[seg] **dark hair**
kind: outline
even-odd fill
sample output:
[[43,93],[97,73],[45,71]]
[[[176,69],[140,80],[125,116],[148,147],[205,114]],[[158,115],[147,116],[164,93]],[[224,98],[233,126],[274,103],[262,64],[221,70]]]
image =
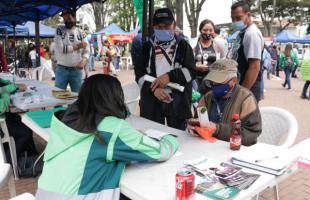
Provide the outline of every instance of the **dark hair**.
[[98,118],[100,118],[100,122],[104,117],[113,116],[118,118],[125,119],[128,113],[127,108],[125,104],[124,96],[121,84],[118,79],[112,76],[108,75],[101,74],[93,75],[86,79],[81,88],[79,93],[77,102],[79,114],[79,118],[77,123],[76,130],[81,131],[86,128],[86,129],[96,133],[97,127]]
[[206,24],[211,24],[214,30],[215,30],[215,24],[213,23],[214,22],[208,19],[206,19],[202,21],[199,26],[199,30],[201,33],[201,31]]
[[214,32],[219,35],[221,31],[221,29],[217,26],[215,26]]
[[238,8],[238,7],[242,7],[244,13],[245,12],[250,12],[250,7],[248,3],[244,1],[239,1],[235,3],[231,6],[231,11],[232,11]]

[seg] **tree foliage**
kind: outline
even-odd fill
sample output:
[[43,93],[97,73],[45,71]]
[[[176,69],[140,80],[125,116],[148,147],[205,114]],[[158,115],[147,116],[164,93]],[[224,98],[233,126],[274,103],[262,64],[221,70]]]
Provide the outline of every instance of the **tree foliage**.
[[191,37],[193,38],[197,36],[197,34],[198,22],[201,9],[206,0],[184,0],[185,5],[185,9],[188,21],[190,25],[191,33]]
[[[310,0],[257,0],[252,3],[254,13],[259,14],[261,17],[264,25],[269,35],[271,34],[271,28],[273,23],[275,19],[279,20],[281,29],[285,29],[288,25],[292,23],[296,25],[304,23],[307,24],[310,19]],[[288,22],[283,28],[281,25],[281,23],[285,18]]]

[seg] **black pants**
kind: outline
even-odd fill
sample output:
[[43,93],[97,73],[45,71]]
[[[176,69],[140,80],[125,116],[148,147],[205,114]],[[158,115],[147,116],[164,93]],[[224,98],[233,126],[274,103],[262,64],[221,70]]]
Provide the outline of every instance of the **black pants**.
[[[13,137],[15,141],[16,150],[16,154],[18,158],[24,151],[28,151],[30,155],[31,154],[35,154],[37,153],[32,136],[32,131],[26,126],[21,122],[21,118],[18,114],[12,113],[6,113],[6,123],[8,128],[9,134],[9,135]],[[8,145],[4,145],[5,149],[7,161],[9,162],[11,161],[11,157],[9,151]],[[1,137],[2,135],[4,133],[1,133]]]
[[[158,110],[157,108],[154,114],[153,112],[153,116],[151,120],[152,120],[165,125],[165,120],[167,121],[167,125],[170,127],[182,130],[185,130],[186,119],[179,119],[176,114],[173,108],[172,103],[157,102]],[[180,109],[182,109],[181,107]]]

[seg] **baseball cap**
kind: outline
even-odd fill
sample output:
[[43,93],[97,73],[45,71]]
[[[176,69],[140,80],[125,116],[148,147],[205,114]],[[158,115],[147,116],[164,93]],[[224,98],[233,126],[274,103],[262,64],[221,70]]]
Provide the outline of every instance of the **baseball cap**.
[[217,83],[222,83],[234,77],[237,77],[237,73],[238,69],[237,68],[238,64],[235,60],[229,59],[223,59],[216,61],[212,64],[211,64],[209,68],[209,72],[205,78],[203,79],[206,80],[211,81]]
[[175,21],[172,11],[168,8],[159,8],[161,9],[157,9],[154,14],[153,19],[153,25],[157,25],[161,23],[167,24],[171,24]]

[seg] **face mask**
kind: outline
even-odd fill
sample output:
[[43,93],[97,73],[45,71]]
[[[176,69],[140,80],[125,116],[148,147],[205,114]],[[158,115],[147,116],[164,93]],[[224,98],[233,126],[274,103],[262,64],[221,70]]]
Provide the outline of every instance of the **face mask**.
[[164,42],[171,41],[174,37],[175,33],[174,30],[168,30],[170,29],[166,30],[154,29],[154,34],[157,39],[162,42]]
[[230,90],[231,89],[229,84],[227,83],[225,84],[211,86],[211,89],[215,98],[220,98],[226,95]]
[[71,29],[74,25],[74,22],[65,22],[65,26],[67,29]]
[[242,21],[238,21],[233,23],[233,27],[235,31],[239,31],[245,28],[246,28],[246,24],[241,20]]
[[201,38],[204,40],[209,40],[213,38],[214,37],[210,34],[201,33]]

